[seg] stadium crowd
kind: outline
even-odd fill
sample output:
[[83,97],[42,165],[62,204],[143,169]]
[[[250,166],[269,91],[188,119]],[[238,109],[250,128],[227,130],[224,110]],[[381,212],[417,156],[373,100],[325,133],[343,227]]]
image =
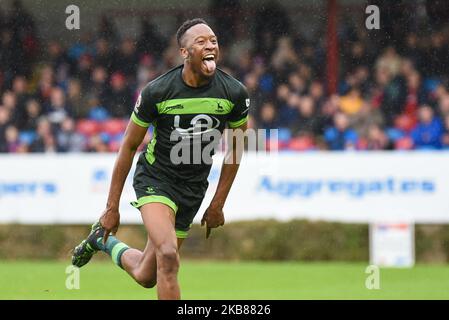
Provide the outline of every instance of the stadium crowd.
[[[282,7],[273,2],[254,13],[254,24],[249,33],[247,21],[235,14],[239,6],[222,8],[222,12],[231,14],[218,17],[211,16],[211,25],[216,28],[221,46],[221,68],[239,79],[246,85],[252,100],[250,125],[255,128],[279,128],[279,149],[284,150],[377,150],[442,149],[449,148],[449,97],[448,86],[449,64],[449,30],[443,26],[433,27],[420,34],[416,28],[402,28],[400,33],[393,25],[404,21],[392,19],[391,28],[373,32],[366,30],[364,24],[341,23],[338,31],[340,54],[338,92],[328,95],[326,85],[326,49],[324,36],[313,43],[302,37]],[[13,9],[7,14],[0,12],[0,153],[44,152],[112,152],[118,150],[127,122],[141,88],[150,81],[181,62],[175,37],[162,35],[149,19],[142,20],[140,38],[120,38],[112,19],[103,17],[95,34],[83,33],[78,41],[67,46],[57,39],[45,40],[39,39],[38,28],[33,18],[16,0]]]

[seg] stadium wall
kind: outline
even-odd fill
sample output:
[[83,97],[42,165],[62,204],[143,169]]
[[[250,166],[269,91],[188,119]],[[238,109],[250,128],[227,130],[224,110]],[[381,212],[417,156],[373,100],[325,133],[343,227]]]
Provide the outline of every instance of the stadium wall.
[[[256,220],[243,222],[227,222],[224,227],[213,230],[210,238],[206,240],[204,227],[194,224],[184,244],[180,255],[184,259],[245,260],[311,261],[339,261],[343,262],[354,261],[369,263],[369,243],[368,226],[364,224],[354,224],[293,220],[282,222],[271,220]],[[90,225],[4,225],[0,224],[0,260],[31,259],[35,260],[56,259],[70,263],[71,251],[89,232]],[[449,263],[449,225],[433,225],[415,225],[415,254],[417,263]],[[117,234],[120,239],[134,248],[144,249],[147,236],[142,225],[121,225]],[[97,255],[95,259],[109,260],[106,255]]]
[[[225,207],[227,221],[236,221],[260,219],[271,219],[286,221],[293,219],[353,223],[388,222],[449,223],[449,172],[446,168],[449,161],[449,152],[338,152],[288,153],[252,154],[246,154]],[[115,154],[52,154],[30,155],[9,154],[0,156],[0,223],[33,224],[91,224],[104,209],[115,158]],[[129,204],[135,197],[132,185],[132,171],[126,182],[120,207],[123,225],[141,223],[139,212]],[[217,154],[209,178],[209,188],[200,212],[204,212],[215,191],[219,177],[222,155]],[[200,222],[199,214],[193,222]]]

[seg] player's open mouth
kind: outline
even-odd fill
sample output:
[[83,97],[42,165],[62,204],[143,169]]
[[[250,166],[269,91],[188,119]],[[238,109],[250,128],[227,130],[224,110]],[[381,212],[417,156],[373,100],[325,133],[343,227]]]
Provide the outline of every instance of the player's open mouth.
[[215,71],[216,65],[215,59],[215,55],[213,54],[208,54],[204,56],[202,60],[203,60],[203,64],[204,64],[208,72],[211,73],[214,71]]

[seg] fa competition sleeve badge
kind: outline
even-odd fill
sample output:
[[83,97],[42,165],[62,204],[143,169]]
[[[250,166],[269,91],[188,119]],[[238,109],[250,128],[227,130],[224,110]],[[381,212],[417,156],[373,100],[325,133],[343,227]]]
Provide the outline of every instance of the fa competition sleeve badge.
[[141,93],[140,93],[137,100],[134,108],[134,112],[137,114],[139,110],[141,103],[141,95],[142,97]]

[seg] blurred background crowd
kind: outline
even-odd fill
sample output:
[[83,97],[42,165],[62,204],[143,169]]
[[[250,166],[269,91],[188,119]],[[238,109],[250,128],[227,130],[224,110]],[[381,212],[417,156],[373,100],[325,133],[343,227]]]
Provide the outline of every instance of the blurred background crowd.
[[[345,19],[345,12],[341,12],[337,30],[339,54],[337,91],[330,93],[326,80],[326,32],[318,39],[311,41],[302,36],[298,26],[281,4],[273,1],[256,9],[251,19],[242,16],[239,0],[221,1],[211,1],[209,14],[206,18],[218,35],[221,52],[220,67],[246,85],[252,100],[250,126],[254,128],[279,129],[279,149],[300,151],[315,150],[376,150],[449,149],[449,27],[434,1],[426,1],[427,14],[423,15],[406,5],[388,6],[379,1],[381,12],[381,30],[366,30],[364,20]],[[174,34],[177,28],[187,16],[180,16],[171,33],[162,33],[150,17],[142,19],[138,37],[122,37],[112,17],[99,17],[97,29],[79,33],[79,40],[68,44],[56,39],[41,39],[38,26],[33,17],[18,1],[12,1],[9,10],[0,12],[0,153],[50,152],[117,152],[135,102],[143,86],[171,68],[181,63]]]

